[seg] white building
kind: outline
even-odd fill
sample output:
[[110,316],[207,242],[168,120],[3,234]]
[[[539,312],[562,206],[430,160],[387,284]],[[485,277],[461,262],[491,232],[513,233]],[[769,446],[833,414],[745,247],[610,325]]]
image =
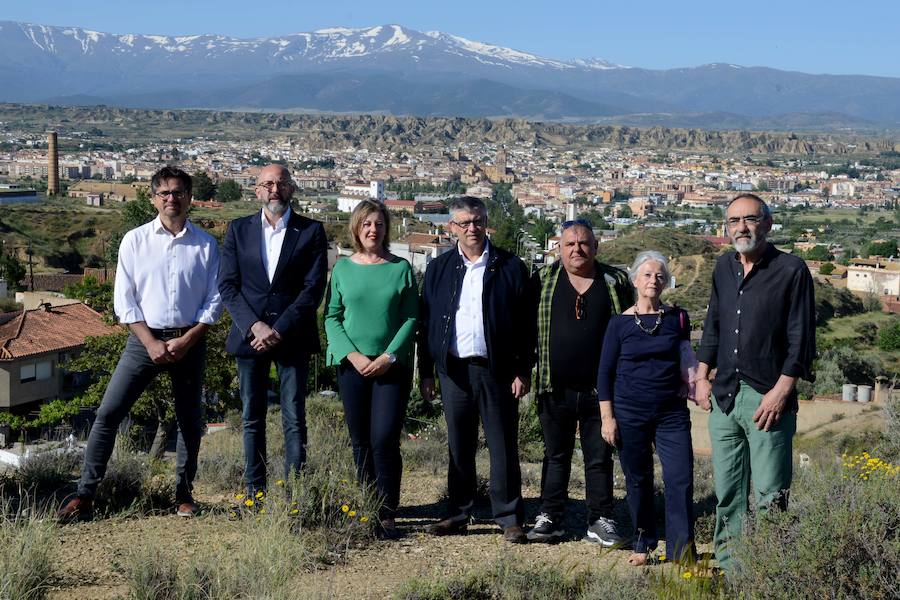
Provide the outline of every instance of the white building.
[[384,189],[384,182],[380,180],[374,180],[366,184],[351,184],[347,185],[342,189],[338,198],[338,210],[350,213],[362,201],[366,199],[372,199],[383,203],[385,198]]

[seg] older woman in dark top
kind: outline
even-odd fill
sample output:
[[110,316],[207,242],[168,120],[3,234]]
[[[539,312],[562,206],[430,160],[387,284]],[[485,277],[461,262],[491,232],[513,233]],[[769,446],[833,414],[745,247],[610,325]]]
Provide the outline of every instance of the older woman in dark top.
[[689,415],[683,390],[681,350],[684,342],[689,340],[690,325],[685,310],[661,304],[660,295],[669,280],[667,261],[659,252],[648,251],[638,254],[629,274],[637,292],[637,303],[611,319],[605,335],[599,368],[597,388],[602,420],[602,435],[607,442],[617,446],[627,486],[627,501],[635,530],[633,550],[628,562],[635,566],[646,564],[648,552],[657,548],[658,539],[654,501],[652,444],[655,443],[662,466],[665,489],[666,539],[668,556],[676,560],[693,558],[694,518],[692,508],[693,459]]

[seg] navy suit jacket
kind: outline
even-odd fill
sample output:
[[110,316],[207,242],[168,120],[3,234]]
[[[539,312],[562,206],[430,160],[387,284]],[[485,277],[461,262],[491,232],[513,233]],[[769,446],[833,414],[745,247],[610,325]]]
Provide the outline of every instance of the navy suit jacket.
[[299,215],[292,211],[286,230],[281,252],[271,284],[261,257],[262,231],[261,216],[259,212],[232,221],[229,225],[222,250],[219,277],[219,290],[225,306],[232,316],[233,324],[226,341],[226,351],[239,357],[258,357],[263,355],[250,346],[251,326],[258,321],[263,321],[278,331],[283,339],[269,355],[283,361],[290,362],[320,351],[316,312],[325,291],[327,267],[327,241],[323,225],[319,222]]

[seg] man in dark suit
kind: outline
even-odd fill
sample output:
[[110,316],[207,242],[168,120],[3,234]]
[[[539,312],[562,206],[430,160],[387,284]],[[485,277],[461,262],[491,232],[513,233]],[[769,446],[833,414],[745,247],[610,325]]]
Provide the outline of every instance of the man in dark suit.
[[434,260],[428,265],[423,285],[419,350],[419,363],[423,398],[431,399],[435,390],[435,370],[440,381],[443,407],[448,429],[449,456],[448,479],[448,517],[427,527],[427,531],[436,535],[460,534],[466,531],[476,493],[475,459],[478,441],[478,420],[482,422],[490,456],[490,494],[494,520],[503,529],[505,541],[524,544],[524,510],[518,454],[518,400],[528,392],[534,359],[535,335],[534,310],[530,299],[528,270],[517,257],[491,244],[486,237],[487,209],[479,198],[461,197],[450,204],[450,228],[458,239],[457,247]]
[[266,456],[265,421],[271,364],[275,363],[280,385],[280,402],[285,441],[285,477],[299,471],[305,461],[306,430],[305,397],[309,357],[320,350],[316,313],[324,292],[327,267],[327,244],[323,224],[291,212],[290,202],[295,188],[288,170],[280,165],[269,165],[260,171],[256,188],[256,196],[263,204],[262,212],[231,221],[223,246],[219,284],[222,300],[232,316],[233,325],[226,342],[227,351],[236,356],[243,411],[243,435],[246,465],[245,480],[249,493],[264,491],[266,486]]

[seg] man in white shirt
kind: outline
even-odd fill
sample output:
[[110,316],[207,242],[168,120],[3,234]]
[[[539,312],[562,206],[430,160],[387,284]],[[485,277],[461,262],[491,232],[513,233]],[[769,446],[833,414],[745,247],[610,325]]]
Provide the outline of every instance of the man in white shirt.
[[281,417],[285,441],[284,478],[297,473],[305,462],[306,442],[305,397],[310,354],[320,351],[316,312],[324,294],[327,268],[327,243],[323,225],[293,212],[289,206],[295,187],[286,167],[275,164],[263,168],[258,176],[256,195],[263,206],[261,212],[231,221],[223,245],[219,284],[224,304],[232,315],[233,325],[226,342],[226,351],[235,355],[243,409],[243,436],[246,463],[244,477],[250,495],[266,489],[266,419],[270,368],[274,363],[279,378]]
[[146,387],[162,372],[170,373],[178,431],[176,470],[176,508],[178,516],[191,517],[198,511],[192,495],[192,482],[197,470],[197,460],[203,429],[201,402],[206,332],[219,318],[222,308],[217,281],[219,254],[216,240],[187,219],[192,197],[192,181],[188,174],[178,168],[164,167],[155,173],[151,180],[152,201],[159,214],[154,220],[126,233],[120,245],[114,291],[114,310],[121,323],[128,325],[131,333],[99,407],[89,436],[77,495],[58,512],[59,520],[68,521],[90,518],[97,488],[105,473],[113,448],[118,427]]
[[518,400],[528,392],[532,367],[534,363],[535,325],[527,269],[517,257],[489,243],[486,236],[487,212],[483,201],[472,197],[460,197],[450,204],[450,228],[459,240],[456,251],[446,253],[429,263],[423,285],[419,350],[419,365],[423,398],[432,399],[435,389],[435,370],[440,381],[443,407],[448,429],[449,454],[447,518],[428,526],[427,531],[438,536],[465,533],[474,503],[476,488],[475,456],[477,448],[479,416],[483,426],[490,455],[490,492],[493,516],[508,542],[524,543],[526,538],[522,528],[524,517],[518,449]]

